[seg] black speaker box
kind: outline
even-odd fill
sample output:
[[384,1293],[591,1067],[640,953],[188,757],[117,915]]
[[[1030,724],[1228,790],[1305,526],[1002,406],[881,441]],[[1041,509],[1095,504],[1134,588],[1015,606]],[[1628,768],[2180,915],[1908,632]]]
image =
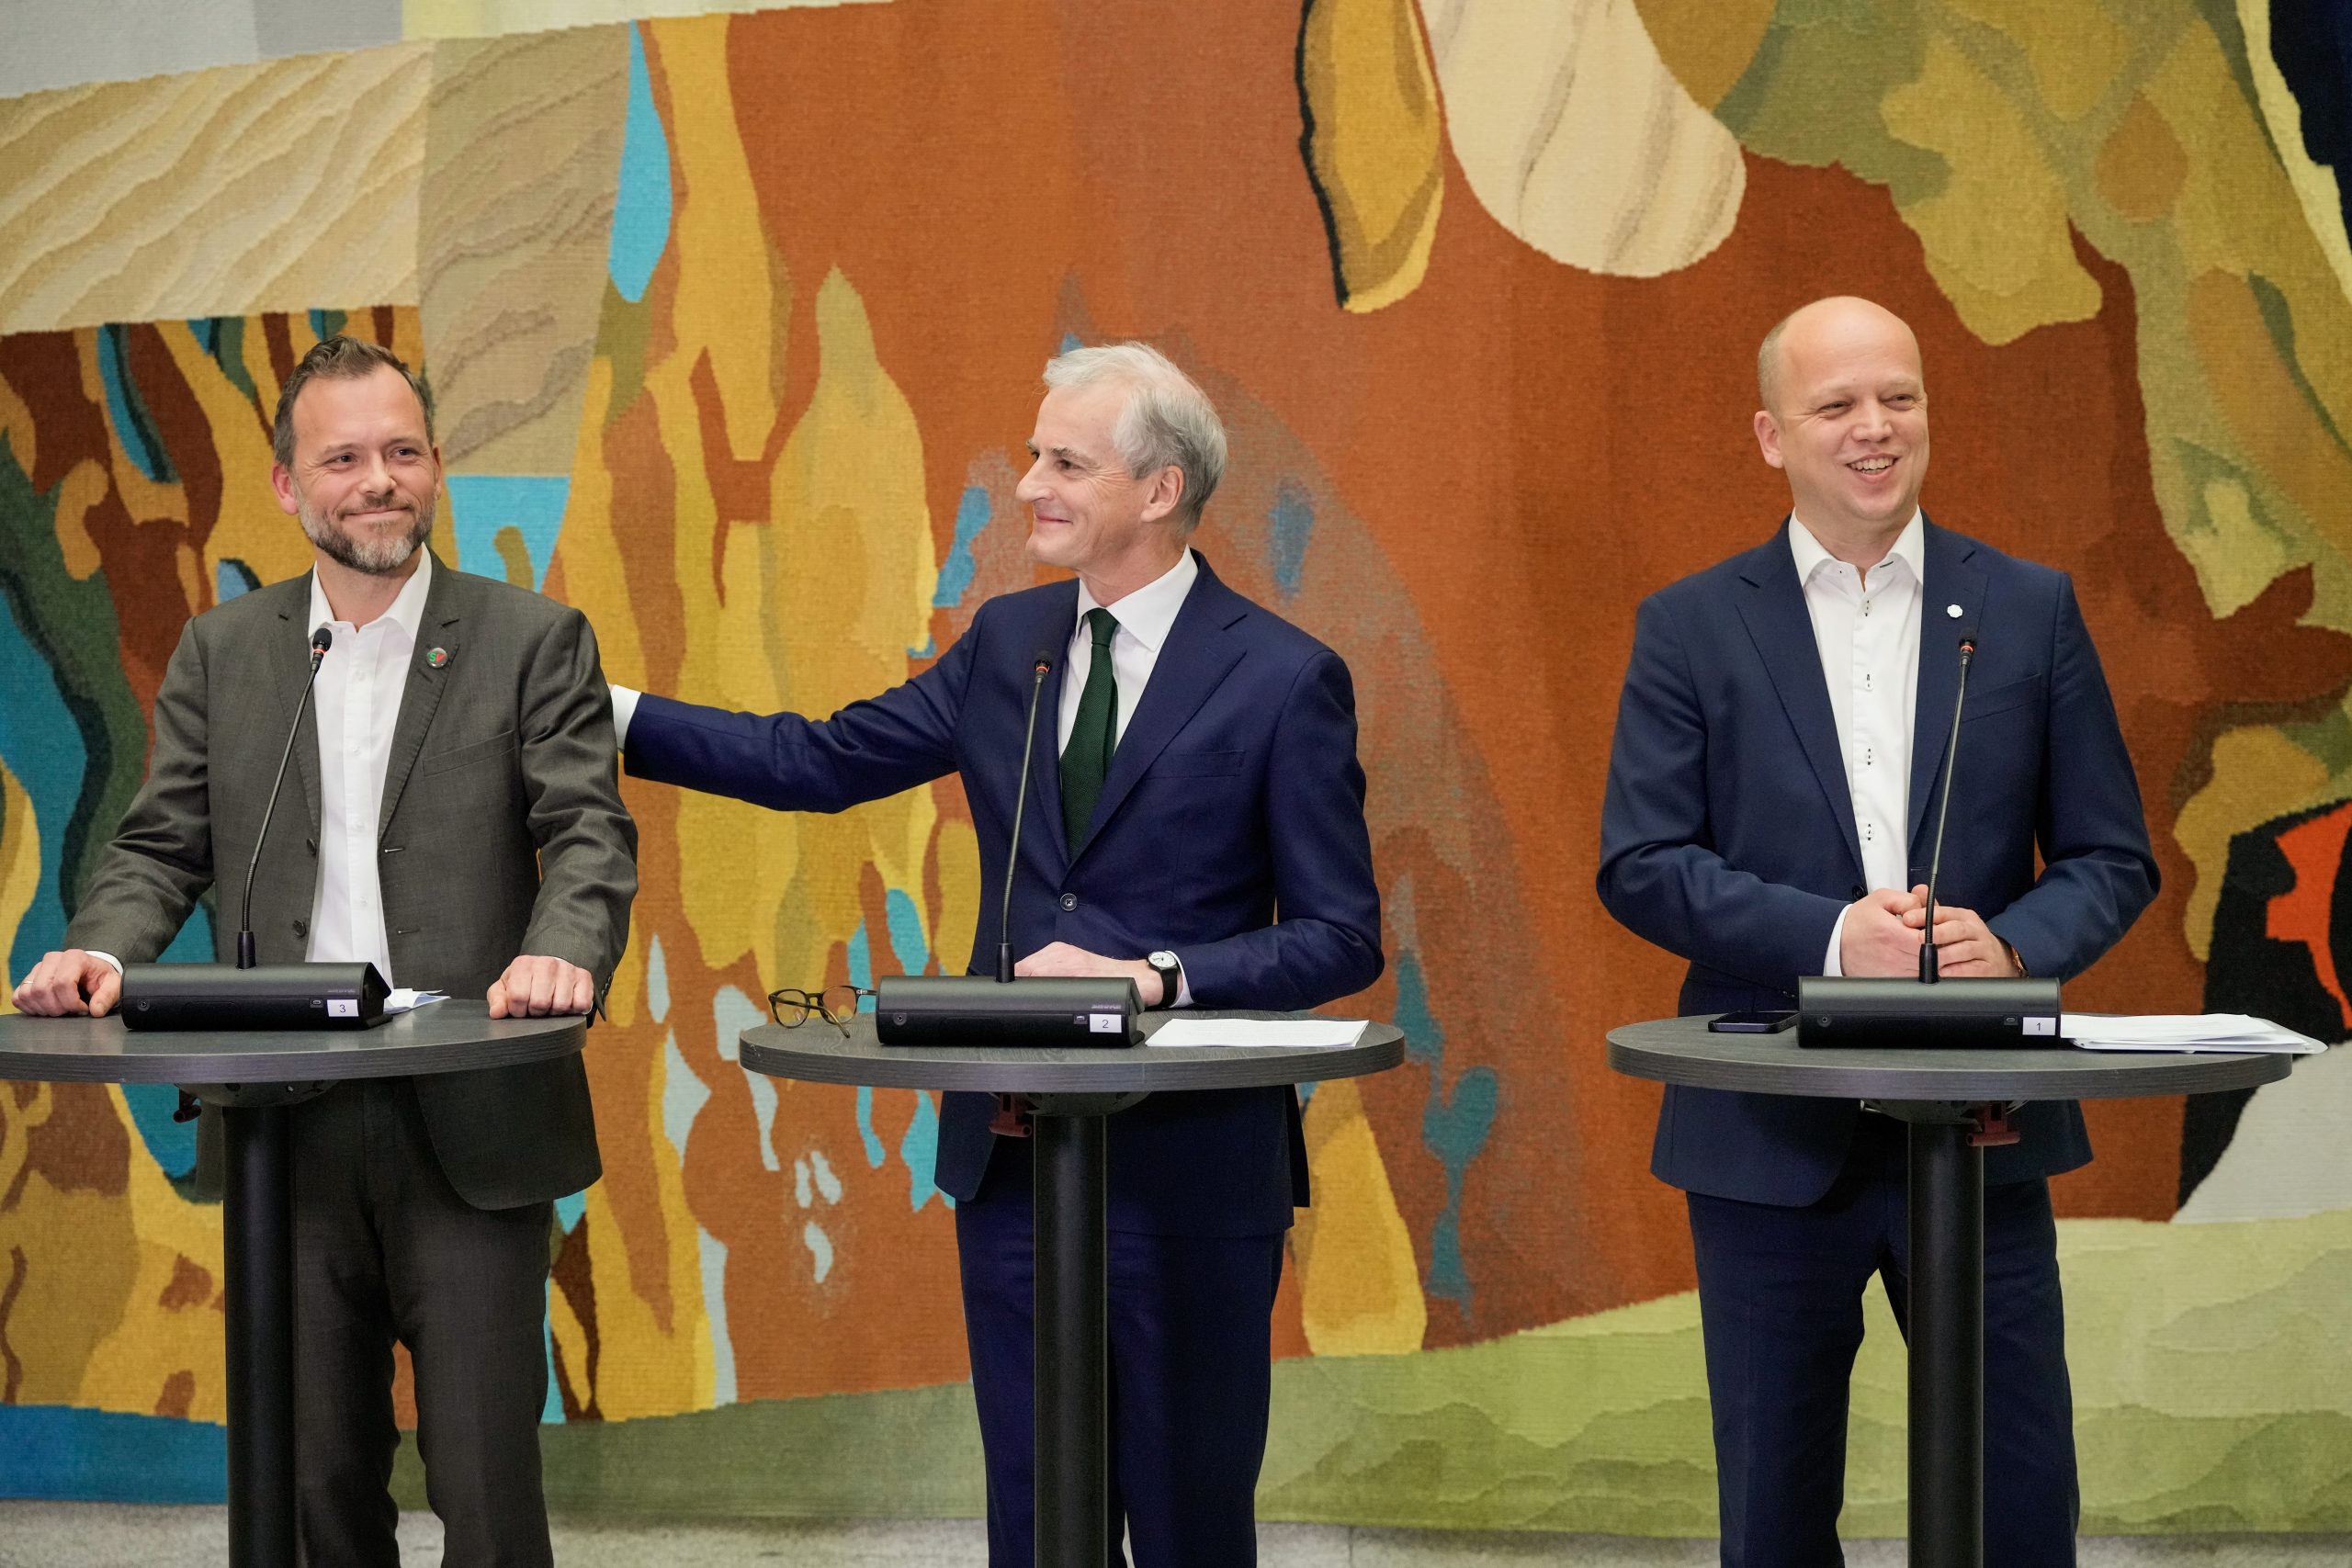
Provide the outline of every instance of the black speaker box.
[[2025,1048],[2060,1045],[2060,983],[2055,978],[1949,978],[1928,984],[1911,978],[1806,976],[1799,980],[1798,1044],[1804,1047]]
[[303,1029],[365,1029],[381,1021],[389,987],[372,963],[282,964],[243,968],[219,964],[158,964],[125,965],[119,1014],[128,1029],[159,1031],[224,1031]]
[[987,976],[886,976],[876,983],[876,1037],[884,1045],[1121,1048],[1139,1043],[1139,995],[1134,981],[1125,978],[1034,976],[1001,982]]

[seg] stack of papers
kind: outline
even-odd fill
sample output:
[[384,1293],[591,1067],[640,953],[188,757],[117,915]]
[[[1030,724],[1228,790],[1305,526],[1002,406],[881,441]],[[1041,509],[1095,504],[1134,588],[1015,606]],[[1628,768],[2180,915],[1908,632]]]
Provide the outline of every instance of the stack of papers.
[[2266,1020],[2244,1014],[2173,1015],[2104,1015],[2063,1013],[2059,1032],[2078,1047],[2089,1050],[2314,1055],[2328,1048],[2322,1043]]
[[407,987],[394,987],[388,995],[383,1010],[388,1017],[447,999],[447,994],[436,990],[422,990]]
[[1343,1047],[1356,1045],[1367,1021],[1206,1019],[1170,1019],[1151,1035],[1147,1043],[1152,1046],[1186,1047]]

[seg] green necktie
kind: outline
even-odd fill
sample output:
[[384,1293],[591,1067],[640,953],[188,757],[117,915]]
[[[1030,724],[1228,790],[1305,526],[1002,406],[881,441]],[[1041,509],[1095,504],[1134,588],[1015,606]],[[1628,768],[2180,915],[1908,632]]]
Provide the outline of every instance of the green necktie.
[[1060,758],[1066,843],[1074,852],[1091,818],[1103,786],[1116,742],[1117,694],[1110,648],[1118,625],[1108,610],[1097,607],[1086,615],[1092,641],[1092,656],[1070,736]]

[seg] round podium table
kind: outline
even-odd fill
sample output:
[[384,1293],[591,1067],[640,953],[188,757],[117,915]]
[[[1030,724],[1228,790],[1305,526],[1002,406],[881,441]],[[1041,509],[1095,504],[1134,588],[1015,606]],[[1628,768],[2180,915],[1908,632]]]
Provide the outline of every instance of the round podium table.
[[492,1021],[484,1002],[449,1000],[401,1014],[369,1030],[133,1032],[112,1016],[102,1019],[0,1016],[0,1080],[176,1084],[220,1108],[227,1161],[223,1209],[230,1562],[236,1568],[292,1568],[296,1562],[292,1348],[293,1325],[288,1108],[346,1079],[424,1076],[549,1060],[577,1052],[584,1042],[585,1020],[578,1015]]
[[[838,1084],[1023,1095],[1033,1114],[1035,1228],[1035,1540],[1038,1568],[1100,1568],[1112,1548],[1108,1514],[1105,1119],[1152,1093],[1281,1086],[1369,1075],[1400,1063],[1405,1037],[1391,1024],[1368,1023],[1354,1045],[1340,1047],[1151,1047],[1093,1049],[881,1045],[867,1014],[843,1028],[815,1021],[788,1030],[771,1023],[748,1030],[740,1037],[742,1066],[770,1077]],[[1186,1011],[1186,1018],[1269,1020],[1304,1014]],[[1151,1033],[1175,1014],[1146,1013],[1141,1026]]]
[[2175,1095],[2248,1088],[2285,1078],[2294,1058],[2278,1055],[2124,1054],[2055,1048],[1997,1050],[1799,1047],[1793,1034],[1711,1033],[1704,1015],[1634,1023],[1608,1032],[1608,1060],[1614,1070],[1651,1081],[1729,1091],[1855,1100],[1907,1123],[1911,1266],[1908,1324],[1908,1560],[1915,1568],[1983,1568],[1983,1129],[2009,1102]]

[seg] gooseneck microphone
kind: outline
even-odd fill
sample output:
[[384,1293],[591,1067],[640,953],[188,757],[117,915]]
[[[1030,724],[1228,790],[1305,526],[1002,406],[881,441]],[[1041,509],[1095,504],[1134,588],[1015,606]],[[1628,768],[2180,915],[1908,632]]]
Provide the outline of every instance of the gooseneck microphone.
[[310,671],[278,763],[244,883],[241,923],[237,937],[237,968],[249,970],[256,966],[255,937],[251,924],[253,885],[272,815],[299,732],[300,720],[306,709],[322,661],[333,642],[331,627],[322,624],[312,632],[310,640]]
[[1017,875],[1021,832],[1034,758],[1034,739],[1043,687],[1053,664],[1052,651],[1040,649],[1033,657],[1033,687],[1028,705],[1023,758],[1003,882],[996,979],[1009,985],[1014,978],[1014,960],[1009,930],[1013,885]]
[[1956,767],[1962,714],[1970,669],[1976,648],[1974,633],[1962,635],[1958,647],[1958,683],[1945,759],[1944,772],[1928,883],[1925,908],[1926,919],[1918,962],[1918,981],[1936,984],[1939,978],[1938,952],[1933,936],[1936,913],[1936,895],[1953,778]]

